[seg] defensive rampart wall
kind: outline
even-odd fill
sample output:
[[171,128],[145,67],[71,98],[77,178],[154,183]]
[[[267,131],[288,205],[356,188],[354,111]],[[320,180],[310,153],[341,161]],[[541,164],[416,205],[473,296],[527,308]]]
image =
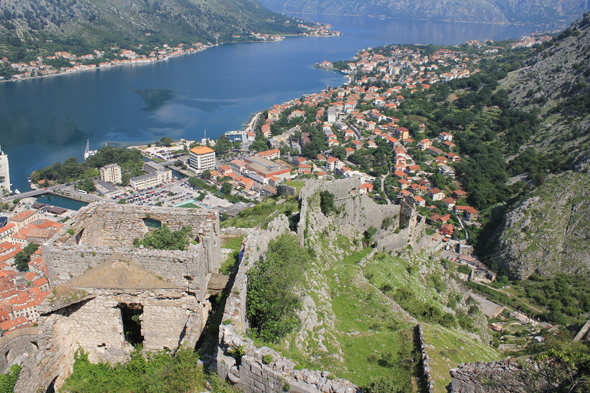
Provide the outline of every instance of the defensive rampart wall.
[[[217,371],[220,376],[238,385],[240,390],[245,393],[274,393],[283,392],[287,385],[291,392],[305,393],[334,392],[361,392],[358,388],[348,381],[340,379],[330,379],[329,373],[317,371],[301,370],[295,370],[296,363],[283,357],[277,352],[267,347],[259,348],[255,347],[252,341],[244,336],[249,327],[246,310],[247,282],[248,270],[254,266],[264,254],[270,241],[285,233],[289,233],[289,223],[283,215],[270,222],[267,231],[249,230],[242,232],[246,237],[243,252],[232,290],[227,300],[222,321],[220,326],[217,359]],[[234,348],[242,348],[246,354],[237,360],[231,353]],[[267,355],[273,360],[267,364],[262,359]]]

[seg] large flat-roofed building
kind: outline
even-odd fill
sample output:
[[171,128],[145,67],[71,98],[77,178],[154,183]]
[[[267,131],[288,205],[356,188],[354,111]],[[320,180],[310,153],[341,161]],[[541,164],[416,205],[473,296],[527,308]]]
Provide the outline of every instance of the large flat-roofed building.
[[130,179],[130,186],[135,190],[141,191],[142,190],[157,186],[164,183],[168,182],[172,179],[172,175],[170,170],[164,170],[144,175]]
[[190,169],[196,172],[202,172],[202,171],[214,169],[216,161],[215,158],[215,152],[213,149],[203,146],[199,147],[196,147],[190,150],[189,161],[188,160]]
[[122,179],[121,169],[119,165],[115,164],[111,164],[100,168],[100,177],[102,181],[107,182],[111,182],[116,184],[121,183]]
[[290,169],[286,166],[264,158],[262,157],[255,156],[244,159],[246,166],[245,175],[259,183],[266,185],[268,184],[269,180],[273,176],[277,178],[284,179],[290,177]]
[[144,163],[143,167],[143,171],[147,174],[156,173],[156,172],[165,170],[165,168],[161,165],[155,162],[151,161],[148,161]]

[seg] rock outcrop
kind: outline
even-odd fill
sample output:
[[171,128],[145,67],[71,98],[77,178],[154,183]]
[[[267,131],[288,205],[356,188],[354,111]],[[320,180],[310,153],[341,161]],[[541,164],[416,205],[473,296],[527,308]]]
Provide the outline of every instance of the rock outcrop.
[[561,175],[550,177],[548,181],[533,191],[528,199],[523,202],[507,215],[495,251],[495,257],[499,264],[506,267],[514,274],[523,280],[535,272],[542,275],[549,275],[557,272],[572,273],[588,271],[590,267],[590,176],[586,173],[577,173],[567,172]]

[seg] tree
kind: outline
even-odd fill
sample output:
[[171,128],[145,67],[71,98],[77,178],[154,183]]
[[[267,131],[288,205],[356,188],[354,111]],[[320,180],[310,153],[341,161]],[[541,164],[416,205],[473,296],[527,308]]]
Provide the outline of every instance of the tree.
[[29,268],[28,264],[30,261],[30,256],[23,251],[21,251],[15,255],[15,262],[18,270],[23,271],[27,271]]
[[346,158],[346,152],[344,147],[340,146],[336,146],[332,148],[332,155],[337,158],[341,160],[345,160]]
[[230,194],[232,190],[232,185],[230,183],[226,182],[225,181],[222,185],[221,191],[225,194]]
[[128,186],[130,183],[130,178],[131,178],[130,174],[127,173],[123,173],[121,177],[121,184],[124,186]]
[[85,179],[79,187],[79,189],[83,190],[89,193],[90,193],[96,190],[96,188],[93,181],[90,179]]
[[227,152],[232,149],[232,143],[229,138],[225,135],[222,135],[218,140],[216,144],[213,148],[216,154],[221,154]]
[[256,264],[249,272],[247,305],[248,315],[252,326],[259,337],[268,342],[276,342],[280,340],[300,325],[300,320],[296,312],[302,305],[301,295],[298,289],[304,278],[305,265],[313,257],[307,249],[299,246],[296,237],[285,234],[270,243],[264,259]]
[[209,180],[211,178],[211,174],[209,170],[206,170],[202,172],[202,178],[206,180]]
[[190,183],[193,187],[200,188],[204,188],[207,186],[205,182],[203,180],[196,177],[190,177],[188,181],[189,181],[189,185]]
[[328,191],[321,191],[320,194],[320,208],[323,214],[326,215],[330,214],[331,212],[335,210],[334,202],[335,196],[331,193]]
[[160,143],[165,146],[169,146],[175,141],[170,137],[163,137],[160,139]]
[[23,252],[30,256],[31,255],[37,251],[39,247],[39,245],[35,243],[29,243],[23,250]]
[[141,245],[148,248],[163,250],[185,250],[190,243],[190,239],[189,235],[191,231],[191,226],[183,226],[179,231],[171,231],[167,225],[165,225],[157,229],[149,232],[142,239],[134,238],[134,246],[138,247]]

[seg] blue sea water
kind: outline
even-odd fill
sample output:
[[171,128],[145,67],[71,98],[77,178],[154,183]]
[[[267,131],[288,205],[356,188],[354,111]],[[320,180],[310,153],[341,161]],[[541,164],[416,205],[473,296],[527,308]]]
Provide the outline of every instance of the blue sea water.
[[408,20],[380,20],[375,18],[304,15],[305,19],[329,23],[344,34],[339,37],[290,37],[280,42],[264,43],[225,44],[200,53],[150,65],[127,66],[18,82],[0,83],[0,146],[9,155],[11,180],[15,189],[28,190],[27,179],[32,171],[71,157],[82,159],[87,137],[93,150],[106,144],[120,146],[155,141],[166,135],[173,138],[202,139],[206,129],[207,137],[216,138],[226,131],[241,129],[253,113],[300,96],[343,83],[342,75],[328,70],[315,69],[311,66],[316,62],[349,59],[361,48],[397,43],[460,44],[469,39],[499,39],[517,38],[529,32],[531,28],[503,25],[475,24]]

